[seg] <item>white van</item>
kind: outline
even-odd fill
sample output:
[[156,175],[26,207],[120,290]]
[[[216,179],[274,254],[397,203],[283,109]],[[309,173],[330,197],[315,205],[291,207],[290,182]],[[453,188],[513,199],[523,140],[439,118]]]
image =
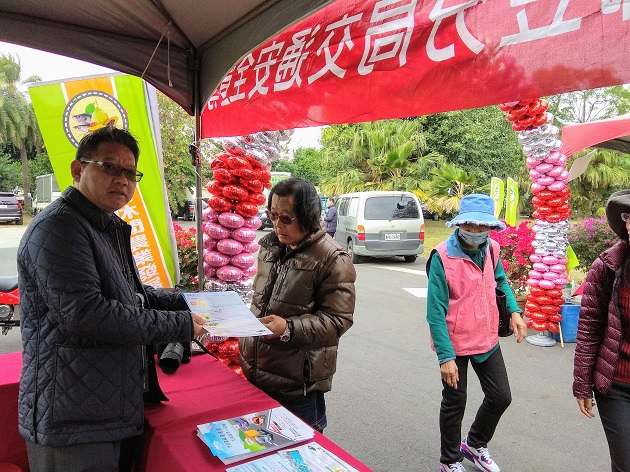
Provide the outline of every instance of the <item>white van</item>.
[[367,191],[341,195],[337,200],[338,219],[335,239],[351,254],[353,263],[358,263],[361,256],[403,256],[406,262],[413,262],[424,250],[424,220],[419,201],[413,193],[404,191]]

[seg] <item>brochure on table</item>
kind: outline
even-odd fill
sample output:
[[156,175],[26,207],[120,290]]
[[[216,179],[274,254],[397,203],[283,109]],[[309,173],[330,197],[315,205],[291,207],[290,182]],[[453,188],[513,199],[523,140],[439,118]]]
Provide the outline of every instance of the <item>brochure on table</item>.
[[250,458],[268,452],[287,447],[294,446],[304,441],[312,439],[314,435],[313,429],[283,407],[277,407],[228,419],[206,423],[197,426],[199,436],[210,449],[213,455],[217,456],[223,463],[228,464]]
[[244,464],[228,468],[225,472],[332,472],[358,472],[358,470],[352,467],[340,459],[322,446],[313,442],[311,442],[295,448],[285,449],[274,454],[248,462]]
[[207,322],[204,327],[212,336],[225,337],[242,337],[268,335],[273,333],[259,321],[247,307],[239,295],[233,291],[223,292],[199,292],[183,293],[185,300],[191,311],[205,318]]

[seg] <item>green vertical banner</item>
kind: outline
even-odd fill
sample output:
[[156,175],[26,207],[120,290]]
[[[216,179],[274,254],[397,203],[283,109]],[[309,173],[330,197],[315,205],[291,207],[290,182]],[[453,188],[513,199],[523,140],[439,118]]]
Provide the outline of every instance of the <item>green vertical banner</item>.
[[506,223],[512,226],[516,226],[517,213],[519,196],[518,189],[518,183],[514,180],[508,176],[507,181],[507,187],[506,210],[506,214],[505,219]]
[[503,208],[505,187],[505,184],[503,180],[497,177],[493,177],[491,180],[491,190],[490,195],[494,202],[494,216],[498,219]]
[[133,254],[143,283],[157,287],[173,287],[178,275],[179,269],[174,233],[168,211],[166,189],[164,184],[159,122],[156,118],[157,102],[154,89],[138,77],[120,74],[111,74],[105,76],[82,78],[59,82],[37,83],[29,86],[29,93],[47,151],[60,189],[73,185],[69,164],[74,159],[79,142],[84,135],[104,126],[112,125],[130,131],[138,141],[140,149],[138,168],[144,175],[138,185],[131,201],[116,213],[132,226],[131,242]]

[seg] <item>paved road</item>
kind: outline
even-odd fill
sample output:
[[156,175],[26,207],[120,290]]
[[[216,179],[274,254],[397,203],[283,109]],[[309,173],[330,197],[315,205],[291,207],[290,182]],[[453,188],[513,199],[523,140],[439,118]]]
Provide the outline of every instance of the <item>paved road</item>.
[[[439,454],[438,416],[441,387],[435,355],[430,349],[425,313],[426,280],[423,258],[409,265],[400,259],[372,260],[357,265],[357,303],[354,326],[341,338],[338,366],[331,391],[327,396],[329,423],[326,435],[378,472],[405,472],[436,471]],[[512,388],[513,402],[498,427],[490,448],[502,470],[511,472],[574,471],[602,472],[610,469],[604,435],[598,419],[589,420],[580,414],[571,392],[574,345],[539,347],[524,343],[517,346],[513,339],[501,341]],[[469,407],[464,420],[464,428],[469,426],[482,396],[476,377],[471,375],[469,389]],[[19,350],[19,333],[14,329],[9,335],[0,337],[0,352]],[[0,227],[0,251],[12,237],[7,227]],[[5,252],[0,253],[0,265],[7,256]],[[468,464],[468,471],[477,469]],[[192,222],[179,222],[184,226]]]

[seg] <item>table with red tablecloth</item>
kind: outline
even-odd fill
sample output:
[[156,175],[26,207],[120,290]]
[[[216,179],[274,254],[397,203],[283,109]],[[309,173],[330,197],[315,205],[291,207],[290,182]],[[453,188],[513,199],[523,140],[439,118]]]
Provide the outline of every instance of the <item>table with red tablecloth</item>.
[[[217,459],[197,436],[196,426],[203,423],[232,417],[278,406],[277,402],[255,387],[217,360],[207,355],[195,355],[189,364],[182,364],[175,374],[167,375],[158,370],[160,384],[169,401],[158,405],[147,405],[144,413],[149,425],[145,433],[146,470],[151,472],[200,470],[211,471],[224,471],[227,466]],[[26,450],[24,440],[17,434],[17,402],[21,357],[20,353],[0,355],[0,423],[4,437],[0,441],[0,462],[12,462],[27,470]],[[321,445],[358,470],[363,471],[371,470],[323,435],[315,432],[314,441]]]

